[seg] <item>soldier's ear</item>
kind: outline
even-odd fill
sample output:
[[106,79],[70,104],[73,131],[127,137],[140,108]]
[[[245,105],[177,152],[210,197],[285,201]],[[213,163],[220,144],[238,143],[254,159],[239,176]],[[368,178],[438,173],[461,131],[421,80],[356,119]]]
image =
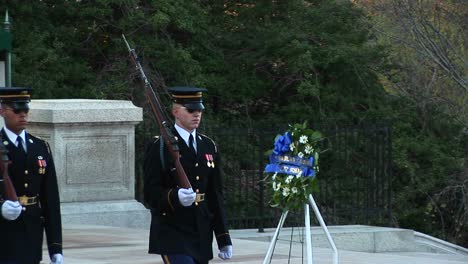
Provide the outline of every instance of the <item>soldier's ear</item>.
[[172,112],[173,116],[176,116],[181,107],[182,106],[174,103],[172,106]]

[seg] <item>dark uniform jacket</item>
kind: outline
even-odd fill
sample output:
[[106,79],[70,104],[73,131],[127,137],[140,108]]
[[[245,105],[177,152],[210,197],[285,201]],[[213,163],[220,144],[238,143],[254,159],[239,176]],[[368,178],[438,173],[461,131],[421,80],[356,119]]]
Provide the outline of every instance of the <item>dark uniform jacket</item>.
[[152,216],[149,246],[149,253],[164,254],[185,254],[193,257],[200,262],[206,262],[213,258],[212,248],[213,232],[217,240],[218,248],[228,245],[232,245],[226,222],[220,167],[220,160],[216,145],[211,139],[201,134],[197,134],[197,156],[193,155],[184,141],[174,129],[174,134],[179,138],[178,143],[180,154],[180,160],[194,191],[200,194],[205,193],[204,201],[195,203],[188,207],[183,207],[180,203],[178,197],[178,184],[172,159],[165,143],[163,158],[165,165],[163,166],[161,160],[161,138],[158,139],[147,149],[144,168],[145,172],[145,182],[144,191],[146,203],[150,206]]
[[[11,161],[8,171],[16,191],[18,197],[23,196],[33,197],[37,196],[38,203],[31,205],[24,206],[22,213],[16,220],[11,221],[4,219],[0,214],[0,262],[4,259],[15,259],[16,263],[23,264],[39,263],[42,258],[42,248],[44,228],[46,233],[49,252],[50,256],[57,253],[62,253],[62,232],[61,223],[60,204],[56,174],[52,157],[49,147],[46,142],[29,134],[26,134],[27,152],[26,157],[9,139],[2,128],[1,132],[2,140],[0,143],[4,145],[8,151],[8,155]],[[3,182],[0,182],[0,200],[3,200]]]

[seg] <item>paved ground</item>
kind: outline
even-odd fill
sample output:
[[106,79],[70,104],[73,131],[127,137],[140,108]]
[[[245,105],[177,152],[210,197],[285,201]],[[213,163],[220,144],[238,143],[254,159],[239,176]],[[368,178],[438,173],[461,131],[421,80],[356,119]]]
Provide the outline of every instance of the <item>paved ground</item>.
[[[66,264],[163,264],[159,256],[147,254],[148,231],[146,230],[98,226],[68,225],[64,227],[64,259]],[[452,254],[436,254],[416,252],[394,253],[365,253],[339,250],[339,264],[346,264],[463,264],[468,264],[468,256],[464,256]],[[245,233],[245,229],[242,235],[236,235],[236,229],[232,233],[234,248],[234,257],[228,261],[223,261],[216,257],[211,263],[242,263],[247,264],[262,263],[269,246],[269,242],[256,241],[241,239]],[[281,240],[277,245],[272,263],[277,264],[288,264],[289,244]],[[331,250],[326,248],[313,248],[313,264],[324,264],[333,263]],[[294,245],[291,254],[290,264],[307,262],[302,260],[302,253],[301,246]],[[42,263],[49,264],[48,259]],[[214,252],[218,253],[214,244]],[[44,257],[48,256],[45,250]],[[253,229],[251,233],[257,233]]]

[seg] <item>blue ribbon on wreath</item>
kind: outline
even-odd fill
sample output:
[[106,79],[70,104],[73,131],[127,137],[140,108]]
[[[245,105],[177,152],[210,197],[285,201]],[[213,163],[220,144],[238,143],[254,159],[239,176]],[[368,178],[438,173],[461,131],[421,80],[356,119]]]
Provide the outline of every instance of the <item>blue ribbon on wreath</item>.
[[311,177],[315,176],[315,170],[310,167],[306,166],[300,166],[288,164],[276,163],[272,163],[274,164],[268,164],[265,168],[265,172],[268,173],[282,173],[290,175],[298,175],[300,172],[303,177]]
[[311,177],[315,176],[315,171],[313,168],[314,160],[313,156],[307,159],[301,158],[297,156],[281,155],[276,155],[272,154],[270,157],[270,163],[265,168],[265,172],[270,173],[284,173],[290,175],[298,175],[300,172],[303,177]]
[[276,155],[272,154],[269,158],[270,158],[270,163],[277,163],[294,165],[298,166],[302,166],[313,167],[314,165],[314,157],[306,158],[302,158],[298,156],[282,155]]
[[282,136],[279,136],[274,143],[274,148],[273,153],[277,155],[282,155],[288,153],[290,150],[290,146],[292,143],[291,133],[287,132]]
[[274,143],[274,147],[273,154],[270,155],[270,163],[265,168],[265,172],[270,173],[284,173],[290,175],[298,175],[300,172],[303,177],[311,177],[315,176],[315,170],[313,169],[314,163],[314,158],[312,157],[306,159],[295,156],[287,155],[290,151],[290,145],[292,144],[292,140],[290,132],[286,132],[285,134],[278,137]]

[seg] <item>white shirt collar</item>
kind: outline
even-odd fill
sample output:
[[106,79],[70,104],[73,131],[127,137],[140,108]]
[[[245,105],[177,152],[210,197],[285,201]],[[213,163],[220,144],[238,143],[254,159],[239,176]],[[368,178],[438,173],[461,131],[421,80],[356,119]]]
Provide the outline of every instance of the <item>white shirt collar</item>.
[[196,129],[190,133],[184,129],[178,125],[176,124],[175,123],[175,127],[177,131],[182,138],[188,146],[188,143],[190,134],[194,137],[194,146],[196,150]]
[[16,140],[18,136],[20,136],[25,144],[26,144],[26,133],[24,129],[19,135],[17,135],[6,127],[5,125],[3,128],[5,132],[5,133],[9,139],[12,143],[16,144]]

